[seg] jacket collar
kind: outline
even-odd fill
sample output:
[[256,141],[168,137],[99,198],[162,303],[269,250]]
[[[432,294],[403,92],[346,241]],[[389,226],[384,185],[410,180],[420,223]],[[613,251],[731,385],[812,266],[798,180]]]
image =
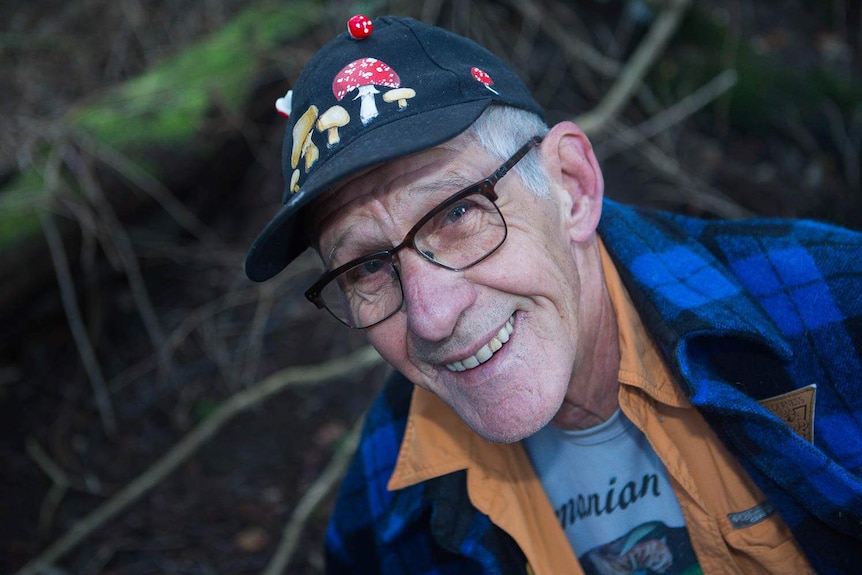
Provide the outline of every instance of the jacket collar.
[[699,220],[623,207],[611,201],[605,201],[599,232],[648,330],[662,350],[677,378],[692,398],[698,393],[695,372],[701,373],[700,343],[719,340],[769,350],[779,363],[793,357],[790,345],[758,303],[754,301],[728,268],[695,239],[706,224]]

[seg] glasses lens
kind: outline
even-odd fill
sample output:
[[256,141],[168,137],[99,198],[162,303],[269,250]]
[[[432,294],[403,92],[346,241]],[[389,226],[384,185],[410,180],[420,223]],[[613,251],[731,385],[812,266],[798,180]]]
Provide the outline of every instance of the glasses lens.
[[349,326],[356,328],[368,327],[388,317],[401,306],[402,299],[401,284],[390,257],[381,257],[363,260],[340,274],[322,288],[320,296],[327,309],[338,319]]
[[450,203],[444,203],[418,231],[415,237],[415,248],[435,262],[450,269],[457,270],[466,268],[485,258],[502,244],[506,237],[506,226],[503,218],[493,201],[477,192]]

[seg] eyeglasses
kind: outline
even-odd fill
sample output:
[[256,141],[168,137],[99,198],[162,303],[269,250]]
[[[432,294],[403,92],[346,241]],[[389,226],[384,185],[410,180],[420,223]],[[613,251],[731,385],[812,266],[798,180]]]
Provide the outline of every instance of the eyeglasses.
[[403,249],[410,247],[429,262],[452,271],[461,271],[477,264],[492,254],[506,240],[507,228],[503,216],[494,202],[498,198],[494,186],[503,177],[534,147],[541,143],[542,138],[537,136],[532,138],[490,176],[454,194],[431,210],[415,224],[399,245],[352,260],[324,274],[305,293],[306,298],[319,308],[325,308],[337,319],[351,328],[362,329],[378,324],[396,313],[403,306],[403,291],[396,255]]

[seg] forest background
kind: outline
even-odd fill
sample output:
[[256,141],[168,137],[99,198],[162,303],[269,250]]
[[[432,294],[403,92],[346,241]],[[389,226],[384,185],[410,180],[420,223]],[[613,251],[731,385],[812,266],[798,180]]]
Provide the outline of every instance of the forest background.
[[321,573],[321,543],[334,492],[355,440],[357,425],[388,372],[357,333],[342,328],[306,303],[300,294],[315,272],[311,256],[267,284],[252,284],[241,271],[245,250],[281,202],[280,149],[285,123],[273,108],[317,48],[342,30],[352,13],[409,15],[473,38],[512,63],[546,108],[549,122],[575,118],[591,135],[604,170],[609,198],[708,218],[807,217],[862,229],[862,50],[860,1],[538,0],[315,1],[311,0],[32,0],[0,0],[0,379],[0,572],[99,574]]

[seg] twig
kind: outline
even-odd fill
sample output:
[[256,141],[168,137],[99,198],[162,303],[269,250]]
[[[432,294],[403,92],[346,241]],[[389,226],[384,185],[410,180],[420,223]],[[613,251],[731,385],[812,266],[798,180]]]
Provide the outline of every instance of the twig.
[[27,451],[30,456],[51,480],[52,485],[42,504],[39,515],[39,531],[44,534],[48,532],[57,508],[68,490],[70,482],[66,474],[50,457],[32,436],[25,441]]
[[[677,200],[683,200],[688,204],[711,214],[724,218],[736,219],[750,217],[754,214],[708,184],[684,172],[676,160],[666,154],[651,142],[643,140],[638,133],[613,119],[609,125],[614,131],[615,136],[621,140],[637,147],[637,152],[645,158],[653,168],[681,184],[675,188],[680,190]],[[688,193],[695,191],[699,193]]]
[[119,220],[85,158],[70,153],[65,163],[75,172],[84,191],[96,210],[102,223],[107,226],[110,238],[118,254],[127,278],[132,296],[142,320],[146,332],[156,351],[163,374],[171,378],[174,372],[171,358],[164,348],[165,336],[146,287],[140,265],[131,240]]
[[[615,59],[604,54],[588,43],[577,38],[569,27],[563,24],[564,20],[556,15],[549,15],[532,0],[508,0],[507,2],[512,8],[521,13],[525,20],[538,21],[540,26],[560,49],[559,53],[565,56],[570,66],[580,62],[600,76],[611,79],[617,78],[623,70],[623,65]],[[647,85],[640,83],[634,90],[641,105],[648,111],[657,110],[656,99]],[[582,86],[587,86],[587,75],[574,72]],[[544,81],[547,83],[556,78],[562,79],[563,74],[547,74]],[[563,3],[554,7],[558,10],[567,8]],[[594,92],[598,89],[591,84],[589,91]]]
[[[259,297],[257,288],[249,287],[238,291],[232,291],[201,306],[185,314],[182,321],[177,325],[166,339],[164,345],[165,353],[173,355],[195,329],[211,318],[227,310],[252,303]],[[157,360],[152,356],[148,356],[129,367],[115,376],[109,383],[109,389],[115,393],[127,384],[157,367]],[[278,282],[278,278],[274,278],[272,282]]]
[[621,65],[617,61],[604,55],[589,44],[576,38],[555,19],[543,17],[541,8],[531,1],[510,0],[506,2],[514,9],[520,12],[525,19],[538,22],[548,34],[563,50],[569,58],[583,62],[594,71],[605,77],[615,77],[620,73]]
[[64,309],[71,332],[86,372],[91,383],[105,433],[110,437],[115,436],[117,429],[113,408],[106,390],[105,379],[81,317],[76,298],[75,290],[68,262],[65,255],[59,232],[51,216],[40,211],[39,218],[46,240],[59,286]]
[[97,142],[83,134],[78,133],[76,139],[85,151],[102,162],[139,189],[154,199],[176,223],[195,237],[208,244],[215,245],[223,244],[214,232],[202,222],[156,178],[147,172],[122,153],[102,143]]
[[[86,480],[82,480],[68,474],[59,466],[31,435],[25,442],[27,452],[42,470],[51,480],[54,484],[58,484],[73,490],[79,491],[91,495],[97,495],[102,491],[98,488],[91,487]],[[94,480],[98,483],[98,478]]]
[[50,479],[54,484],[68,485],[70,483],[66,474],[50,457],[33,437],[29,436],[25,442],[28,453]]
[[[257,288],[247,288],[236,292],[230,292],[199,307],[187,313],[166,339],[164,345],[165,352],[170,355],[174,354],[193,331],[210,318],[230,309],[253,303],[257,297]],[[157,359],[152,356],[148,356],[117,374],[109,383],[109,389],[114,393],[130,382],[142,376],[157,367]]]
[[823,101],[823,107],[828,123],[832,137],[843,163],[845,180],[851,190],[859,191],[861,181],[860,170],[860,147],[851,135],[852,131],[845,122],[840,109],[834,101],[828,98]]
[[610,120],[616,117],[641,84],[642,80],[652,65],[661,54],[664,47],[675,31],[691,0],[671,0],[668,6],[659,16],[624,68],[607,94],[593,110],[579,117],[576,121],[586,133],[591,135],[603,131]]
[[264,342],[265,328],[273,307],[275,290],[278,286],[274,283],[263,283],[258,290],[259,298],[249,332],[245,355],[242,368],[243,372],[240,377],[240,382],[244,387],[253,382],[257,372]]
[[[689,117],[708,104],[719,97],[736,84],[737,78],[736,72],[732,70],[725,70],[708,83],[665,110],[636,126],[633,131],[642,141],[648,140]],[[616,140],[596,146],[596,154],[599,159],[607,159],[637,144],[633,141]]]
[[305,493],[298,503],[289,521],[284,528],[281,540],[263,575],[282,575],[288,566],[299,543],[301,536],[310,517],[317,508],[330,494],[334,490],[345,473],[353,455],[357,448],[364,419],[364,415],[357,422],[342,442],[323,472]]
[[200,346],[201,350],[223,379],[231,385],[241,384],[242,368],[241,361],[235,361],[236,355],[242,355],[232,342],[228,342],[222,333],[225,325],[217,323],[217,318],[213,317],[208,319],[201,325],[202,329],[197,332],[197,342]]
[[382,363],[379,356],[371,347],[365,347],[349,355],[317,365],[285,369],[230,397],[206,419],[195,427],[149,468],[112,497],[76,523],[69,531],[49,546],[20,570],[17,575],[33,575],[43,572],[108,521],[135,502],[176,469],[223,427],[241,413],[253,407],[289,386],[315,384],[352,375]]

